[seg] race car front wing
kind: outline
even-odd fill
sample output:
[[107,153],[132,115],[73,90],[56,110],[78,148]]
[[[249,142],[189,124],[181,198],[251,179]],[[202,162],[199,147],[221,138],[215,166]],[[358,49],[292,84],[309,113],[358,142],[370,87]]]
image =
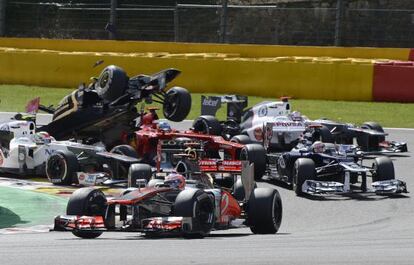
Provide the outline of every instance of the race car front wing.
[[[332,194],[349,193],[351,190],[348,185],[339,182],[329,181],[306,180],[302,186],[302,192],[312,195],[321,194]],[[404,193],[408,193],[406,185],[404,181],[393,179],[395,180],[391,180],[377,181],[372,183],[371,188],[366,191],[367,192],[375,193],[379,195],[388,195]]]
[[163,217],[155,217],[144,219],[142,220],[140,229],[129,226],[123,226],[115,228],[109,228],[105,226],[105,222],[103,216],[87,216],[65,215],[62,215],[55,217],[54,231],[108,231],[131,232],[136,232],[156,234],[179,234],[183,232],[195,232],[197,225],[193,223],[193,218],[189,217],[179,217],[175,216]]

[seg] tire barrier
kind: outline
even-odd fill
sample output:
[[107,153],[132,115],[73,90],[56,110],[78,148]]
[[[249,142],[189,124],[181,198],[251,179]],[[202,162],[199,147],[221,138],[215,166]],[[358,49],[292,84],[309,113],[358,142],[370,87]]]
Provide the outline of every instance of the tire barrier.
[[374,67],[373,96],[374,101],[401,102],[414,102],[414,62],[390,62],[386,63],[376,63]]
[[[81,82],[88,83],[89,78],[100,73],[102,66],[91,68],[97,61],[104,60],[104,65],[114,64],[122,67],[129,73],[153,73],[165,68],[175,67],[184,72],[175,83],[189,88],[191,92],[209,93],[235,93],[255,96],[270,97],[290,96],[295,98],[361,101],[383,101],[414,102],[413,92],[410,86],[413,76],[413,68],[411,62],[400,61],[414,58],[414,51],[410,49],[372,48],[304,47],[286,46],[252,45],[192,44],[117,41],[25,39],[0,38],[0,83],[76,88]],[[375,57],[389,58],[393,59],[372,59]],[[367,58],[349,58],[350,56]],[[294,54],[302,56],[290,56]]]
[[66,52],[19,49],[0,49],[0,83],[33,85],[59,87],[75,87],[81,82],[87,82],[90,76],[99,74],[102,67],[92,68],[96,61],[101,60],[106,61],[104,65],[113,64],[120,66],[130,73],[155,73],[161,69],[173,67],[181,70],[183,74],[177,78],[176,84],[189,88],[191,92],[207,93],[234,93],[267,97],[291,96],[296,98],[366,101],[372,100],[372,86],[373,60],[319,58],[309,57],[243,58],[235,58],[221,54],[211,55],[202,57],[168,54],[153,56],[146,54],[116,53]]
[[370,59],[383,58],[395,60],[409,60],[414,58],[410,56],[410,49],[402,48],[377,48],[331,47],[305,46],[260,45],[238,44],[212,44],[190,43],[159,42],[137,41],[88,40],[52,39],[21,38],[0,38],[0,47],[6,47],[28,49],[40,49],[73,52],[107,52],[130,53],[165,52],[173,54],[196,53],[214,53],[237,54],[241,57],[246,58],[293,56],[325,57],[342,58],[366,58]]

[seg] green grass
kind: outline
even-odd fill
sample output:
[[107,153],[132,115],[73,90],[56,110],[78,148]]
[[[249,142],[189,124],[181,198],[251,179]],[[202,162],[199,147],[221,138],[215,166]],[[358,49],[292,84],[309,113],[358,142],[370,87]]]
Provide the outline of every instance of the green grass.
[[[414,128],[414,103],[388,103],[366,102],[331,101],[321,100],[297,100],[291,99],[292,110],[297,110],[312,119],[324,117],[340,121],[360,124],[366,121],[377,121],[385,127],[395,127]],[[31,86],[11,85],[0,85],[0,111],[7,111],[20,112],[24,111],[26,104],[29,100],[39,96],[41,97],[41,104],[46,105],[56,105],[65,95],[70,93],[73,89],[51,88],[47,88]],[[192,111],[187,119],[193,119],[200,114],[200,94],[192,94],[193,102]],[[268,98],[254,97],[249,97],[249,107],[264,100],[272,100]],[[218,115],[220,119],[224,119],[225,109],[223,108]]]

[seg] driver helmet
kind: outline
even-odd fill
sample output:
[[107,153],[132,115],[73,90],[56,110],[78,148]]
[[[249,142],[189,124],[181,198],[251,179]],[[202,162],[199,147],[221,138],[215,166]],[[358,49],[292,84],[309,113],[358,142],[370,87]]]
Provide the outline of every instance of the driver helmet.
[[52,139],[52,138],[49,134],[49,133],[42,131],[41,132],[37,132],[35,135],[35,139],[37,142],[44,143],[46,144],[51,143]]
[[163,131],[171,131],[171,127],[169,123],[165,121],[160,121],[158,125],[159,129]]
[[180,174],[176,173],[172,173],[165,177],[164,185],[165,184],[166,184],[173,188],[184,189],[186,184],[184,176]]
[[318,153],[324,153],[326,148],[325,149],[325,144],[320,141],[315,141],[312,145],[311,147],[313,151],[313,152]]
[[293,111],[291,114],[291,116],[292,120],[297,121],[301,120],[302,118],[302,116],[300,112],[298,111]]

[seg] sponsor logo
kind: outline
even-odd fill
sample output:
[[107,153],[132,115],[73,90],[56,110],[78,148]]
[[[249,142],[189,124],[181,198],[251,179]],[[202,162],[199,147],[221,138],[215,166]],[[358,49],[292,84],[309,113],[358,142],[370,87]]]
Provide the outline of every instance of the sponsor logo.
[[200,162],[199,160],[199,165],[201,166],[216,165],[217,162],[215,161],[209,161],[201,160]]
[[276,122],[275,121],[274,126],[283,127],[303,127],[305,126],[301,123],[295,122]]
[[221,214],[222,216],[225,215],[229,205],[229,199],[227,194],[225,193],[224,193],[221,200]]
[[256,140],[261,141],[263,140],[263,133],[262,128],[258,127],[254,129],[254,135],[256,139]]
[[204,99],[202,103],[203,106],[207,106],[216,107],[218,105],[219,101],[219,99],[213,100],[215,99],[205,98]]
[[267,106],[263,106],[259,108],[258,112],[258,116],[261,117],[266,116],[268,112]]
[[241,165],[241,161],[223,161],[222,164],[224,166],[237,166]]

